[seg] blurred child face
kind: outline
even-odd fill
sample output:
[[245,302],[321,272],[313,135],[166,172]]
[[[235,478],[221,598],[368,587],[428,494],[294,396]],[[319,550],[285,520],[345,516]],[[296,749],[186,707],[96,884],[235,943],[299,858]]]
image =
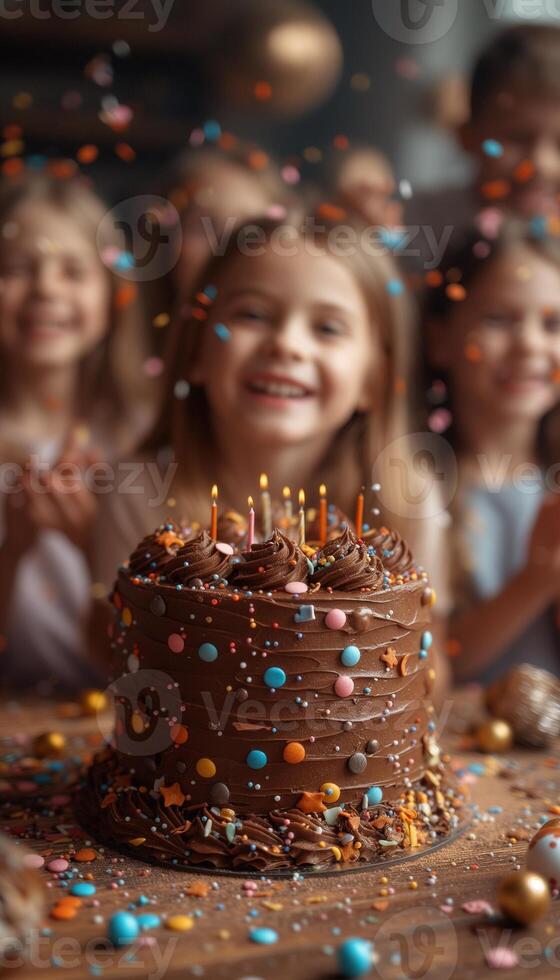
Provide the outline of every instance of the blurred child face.
[[523,246],[515,246],[502,256],[491,261],[467,290],[467,298],[456,306],[449,321],[443,324],[433,344],[432,360],[449,372],[454,398],[455,413],[459,415],[474,410],[483,418],[522,419],[538,421],[560,398],[560,273],[554,265]]
[[[300,242],[294,257],[277,256],[269,245],[261,256],[238,257],[231,261],[217,284],[218,292],[205,332],[192,381],[204,385],[215,427],[233,441],[242,439],[256,444],[286,446],[331,439],[356,411],[371,407],[366,388],[379,363],[379,349],[373,335],[365,299],[351,272],[340,260],[326,254],[310,255]],[[213,327],[218,323],[226,325],[231,334],[226,342],[220,340]]]
[[[212,253],[214,235],[219,243],[229,225],[234,226],[250,218],[264,215],[271,202],[257,179],[240,167],[222,161],[207,165],[204,172],[194,184],[192,194],[194,201],[185,218],[182,230],[183,238],[181,254],[174,274],[183,299],[190,300],[193,287]],[[207,226],[201,221],[207,219]]]
[[[498,200],[514,213],[527,217],[546,215],[557,215],[560,211],[560,103],[550,100],[516,99],[511,107],[501,106],[498,99],[491,99],[481,117],[465,126],[463,142],[466,149],[477,157],[480,167],[478,184],[481,188],[495,181],[506,180],[511,188],[507,196]],[[489,139],[497,141],[503,147],[503,154],[498,157],[488,156],[483,149],[483,142]],[[491,204],[492,198],[484,197]]]
[[63,367],[73,364],[90,352],[107,332],[110,295],[109,281],[95,248],[73,219],[57,208],[42,202],[27,202],[16,208],[3,228],[14,232],[0,240],[0,344],[5,355],[12,361],[31,368]]

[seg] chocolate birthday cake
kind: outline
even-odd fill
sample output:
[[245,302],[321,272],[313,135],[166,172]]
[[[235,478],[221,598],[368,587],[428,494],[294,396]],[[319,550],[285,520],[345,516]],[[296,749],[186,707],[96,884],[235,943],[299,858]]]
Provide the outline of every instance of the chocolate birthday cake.
[[420,848],[443,839],[457,823],[461,800],[448,776],[436,742],[434,710],[429,696],[436,676],[431,661],[430,610],[436,598],[425,573],[417,566],[399,534],[382,527],[359,538],[343,522],[322,547],[300,546],[279,528],[246,551],[236,514],[219,523],[217,541],[205,530],[185,531],[170,521],[141,542],[119,573],[112,597],[117,618],[111,634],[117,719],[113,740],[92,763],[81,802],[88,824],[107,839],[133,849],[138,856],[178,865],[260,871],[340,867]]

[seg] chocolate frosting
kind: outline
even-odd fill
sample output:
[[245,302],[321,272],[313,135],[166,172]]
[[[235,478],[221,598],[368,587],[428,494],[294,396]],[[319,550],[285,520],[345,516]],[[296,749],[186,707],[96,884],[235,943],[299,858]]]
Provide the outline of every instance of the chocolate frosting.
[[383,588],[383,565],[377,556],[369,554],[365,545],[347,528],[340,536],[327,544],[317,555],[315,561],[316,566],[311,580],[321,586],[343,591],[356,591],[362,589],[378,590]]
[[224,554],[216,547],[216,543],[206,530],[201,530],[194,538],[184,544],[176,553],[175,557],[169,559],[162,569],[162,573],[168,581],[178,584],[186,585],[196,580],[200,583],[206,583],[212,580],[227,579],[234,565],[233,556]]
[[378,529],[372,529],[364,535],[364,540],[369,549],[380,559],[385,569],[393,575],[402,575],[415,570],[415,563],[409,546],[396,530],[382,527]]
[[172,521],[168,521],[161,525],[151,534],[146,536],[132,553],[129,559],[129,570],[134,575],[142,575],[159,574],[170,556],[174,556],[184,543],[184,538],[178,525]]
[[262,543],[253,544],[250,552],[243,552],[243,559],[235,568],[232,579],[236,586],[245,589],[270,591],[283,588],[287,583],[296,581],[305,582],[308,575],[309,566],[306,558],[297,545],[276,528],[269,539]]

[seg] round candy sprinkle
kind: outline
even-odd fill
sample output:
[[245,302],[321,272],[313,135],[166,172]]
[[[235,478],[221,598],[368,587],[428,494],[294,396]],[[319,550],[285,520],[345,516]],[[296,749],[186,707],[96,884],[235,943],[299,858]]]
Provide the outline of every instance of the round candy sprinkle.
[[24,855],[23,862],[25,867],[29,868],[38,869],[44,866],[45,862],[44,858],[40,855],[35,853],[29,853]]
[[93,895],[96,893],[96,889],[95,885],[89,882],[78,882],[70,887],[70,894],[74,896],[83,897],[88,897]]
[[367,791],[367,797],[369,805],[375,805],[380,803],[382,799],[383,795],[382,789],[380,787],[372,786]]
[[340,787],[336,784],[332,782],[325,782],[320,786],[320,791],[325,797],[325,802],[330,803],[335,803],[339,799],[341,792]]
[[178,654],[183,652],[185,644],[184,639],[179,633],[173,633],[169,635],[167,643],[170,650],[174,653]]
[[136,919],[133,915],[125,911],[119,911],[113,915],[109,921],[109,926],[108,935],[113,945],[118,947],[133,943],[139,934],[140,928]]
[[304,746],[298,742],[290,742],[284,747],[283,754],[284,761],[291,764],[297,764],[303,761],[306,754]]
[[357,774],[361,773],[367,768],[367,758],[362,752],[354,752],[348,760],[348,767],[352,773]]
[[61,858],[56,858],[47,863],[47,869],[52,872],[56,873],[60,873],[66,871],[69,866],[68,860]]
[[230,793],[229,789],[226,784],[219,782],[212,785],[210,792],[210,801],[215,804],[222,805],[229,801]]
[[348,675],[340,675],[335,682],[334,689],[335,693],[340,697],[347,697],[351,695],[354,689],[354,682]]
[[211,643],[204,643],[199,647],[198,652],[199,658],[203,661],[208,663],[212,662],[216,660],[218,656],[218,651],[215,645]]
[[372,948],[370,943],[363,939],[352,937],[343,942],[338,951],[337,957],[338,969],[341,975],[345,978],[353,978],[362,976],[370,970],[372,965]]
[[374,739],[369,740],[366,746],[366,754],[374,754],[378,751],[379,747],[379,742]]
[[421,648],[424,650],[429,650],[432,645],[433,640],[431,632],[425,631],[421,637]]
[[350,645],[345,647],[341,654],[341,660],[344,666],[351,667],[356,665],[360,661],[361,655],[360,651],[355,645]]
[[96,859],[97,855],[96,851],[91,848],[86,847],[78,850],[74,856],[74,860],[80,862],[90,862]]
[[264,674],[264,681],[267,686],[271,688],[278,688],[283,686],[286,682],[286,675],[283,669],[276,667],[269,667]]
[[266,754],[262,751],[257,749],[253,749],[248,754],[246,758],[246,762],[249,767],[256,770],[264,768],[268,761]]
[[233,547],[229,544],[224,542],[217,542],[215,546],[217,551],[225,555],[233,555],[234,551]]
[[149,912],[138,914],[137,921],[139,926],[142,931],[146,931],[150,929],[157,928],[160,926],[161,922],[160,918],[157,914]]
[[299,594],[304,593],[308,591],[308,585],[302,582],[288,582],[284,587],[285,591],[291,594]]
[[196,770],[199,775],[205,778],[212,778],[216,773],[216,767],[213,761],[208,758],[200,758],[196,764]]
[[259,927],[251,930],[249,934],[249,939],[253,942],[258,944],[269,945],[276,943],[279,937],[277,932],[273,929],[268,927]]
[[150,603],[150,610],[154,615],[159,616],[163,616],[166,611],[166,605],[165,601],[161,595],[155,595],[152,599]]
[[328,612],[325,618],[325,624],[327,628],[334,630],[342,629],[346,622],[347,617],[344,611],[338,608],[334,608]]
[[182,914],[179,914],[168,917],[165,924],[167,928],[173,931],[181,932],[190,930],[194,925],[194,918],[191,916]]

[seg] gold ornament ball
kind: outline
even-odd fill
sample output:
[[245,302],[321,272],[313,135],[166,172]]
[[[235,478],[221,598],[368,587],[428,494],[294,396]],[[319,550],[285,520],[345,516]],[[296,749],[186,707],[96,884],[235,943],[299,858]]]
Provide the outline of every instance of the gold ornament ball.
[[542,876],[528,871],[511,872],[500,884],[498,888],[497,898],[498,904],[503,914],[520,925],[529,925],[541,917],[548,909],[550,902],[550,893],[548,884]]
[[59,732],[47,732],[35,737],[33,743],[33,752],[38,758],[55,757],[62,755],[66,747],[66,740],[64,735]]
[[99,712],[106,710],[108,706],[108,700],[106,695],[103,691],[93,689],[83,691],[80,699],[80,703],[83,715],[90,716],[94,716]]
[[476,732],[476,740],[479,748],[482,752],[489,753],[504,752],[511,748],[513,741],[513,732],[511,727],[508,722],[499,719],[495,719],[481,725]]

